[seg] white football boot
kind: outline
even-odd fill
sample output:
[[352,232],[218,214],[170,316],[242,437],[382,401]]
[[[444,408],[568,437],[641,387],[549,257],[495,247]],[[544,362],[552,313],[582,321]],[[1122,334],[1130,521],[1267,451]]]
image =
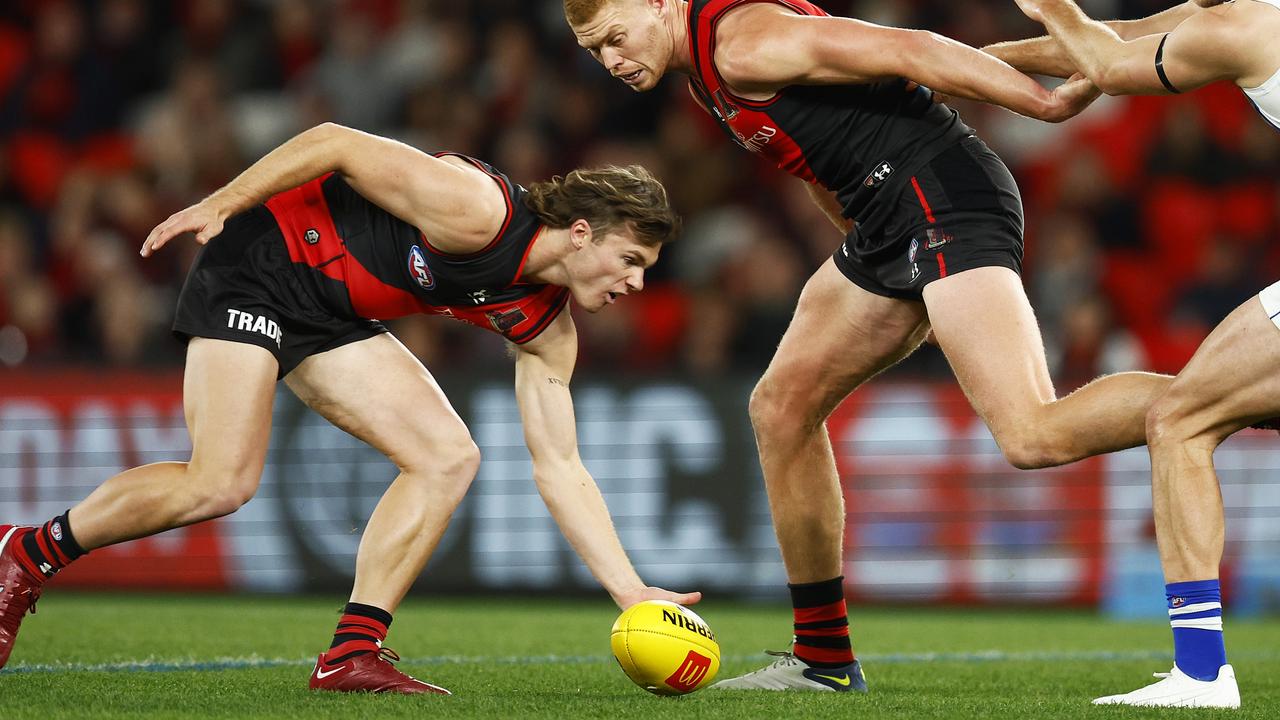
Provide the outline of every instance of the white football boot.
[[812,667],[795,657],[792,653],[783,651],[765,651],[778,659],[766,667],[743,675],[714,683],[710,688],[725,690],[753,689],[783,691],[846,692],[867,692],[867,686],[859,660],[840,668],[820,668]]
[[1175,666],[1169,673],[1154,673],[1155,677],[1164,678],[1157,682],[1126,694],[1101,697],[1092,701],[1096,705],[1122,705],[1156,707],[1202,707],[1235,709],[1240,707],[1240,695],[1233,667],[1228,664],[1221,667],[1217,678],[1212,681],[1202,681],[1191,678]]

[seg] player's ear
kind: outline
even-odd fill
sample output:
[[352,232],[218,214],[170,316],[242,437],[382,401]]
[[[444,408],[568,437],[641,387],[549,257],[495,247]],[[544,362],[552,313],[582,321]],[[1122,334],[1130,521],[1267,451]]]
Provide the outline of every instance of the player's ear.
[[575,250],[580,249],[588,244],[592,243],[593,231],[589,223],[586,219],[580,218],[573,221],[569,228],[569,239]]

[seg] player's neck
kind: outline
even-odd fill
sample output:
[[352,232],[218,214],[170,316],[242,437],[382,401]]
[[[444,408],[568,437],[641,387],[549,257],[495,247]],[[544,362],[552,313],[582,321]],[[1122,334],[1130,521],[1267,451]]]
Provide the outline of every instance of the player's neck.
[[671,40],[672,54],[667,65],[667,69],[688,74],[693,70],[689,41],[687,17],[690,3],[683,0],[677,0],[674,6],[675,11],[671,16],[666,28]]
[[564,268],[563,261],[574,249],[571,243],[569,228],[550,228],[544,225],[533,240],[519,277],[518,282],[559,285],[566,286],[568,275]]

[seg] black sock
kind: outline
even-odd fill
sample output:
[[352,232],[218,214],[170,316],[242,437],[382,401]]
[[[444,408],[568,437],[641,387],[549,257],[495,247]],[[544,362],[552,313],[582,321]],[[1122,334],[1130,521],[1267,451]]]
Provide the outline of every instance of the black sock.
[[52,577],[56,572],[86,553],[75,540],[68,519],[70,509],[27,534],[22,538],[22,547],[30,563],[29,570],[33,569],[46,578]]

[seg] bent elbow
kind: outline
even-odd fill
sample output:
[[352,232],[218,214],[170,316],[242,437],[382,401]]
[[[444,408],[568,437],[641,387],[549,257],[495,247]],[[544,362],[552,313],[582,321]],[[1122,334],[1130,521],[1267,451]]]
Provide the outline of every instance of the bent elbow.
[[1101,92],[1109,96],[1123,95],[1128,94],[1132,91],[1130,82],[1126,72],[1114,66],[1099,68],[1088,76]]

